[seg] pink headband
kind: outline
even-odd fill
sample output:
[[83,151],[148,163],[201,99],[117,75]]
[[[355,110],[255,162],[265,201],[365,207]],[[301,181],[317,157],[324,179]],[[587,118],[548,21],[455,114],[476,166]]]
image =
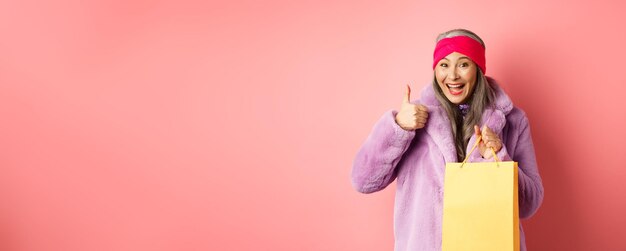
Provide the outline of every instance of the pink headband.
[[465,36],[454,36],[456,37],[447,38],[440,40],[437,44],[434,53],[433,70],[439,61],[447,56],[453,52],[457,52],[468,56],[482,71],[484,75],[486,73],[486,69],[485,48],[477,41],[469,37]]

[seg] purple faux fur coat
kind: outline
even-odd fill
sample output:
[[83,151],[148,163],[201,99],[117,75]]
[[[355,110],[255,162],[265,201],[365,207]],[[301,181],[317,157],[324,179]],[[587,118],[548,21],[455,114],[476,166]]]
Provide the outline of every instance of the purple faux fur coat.
[[[392,110],[385,113],[376,124],[354,159],[352,173],[352,183],[356,190],[363,193],[372,193],[383,189],[397,178],[397,188],[395,200],[394,219],[395,251],[441,250],[444,169],[446,162],[458,162],[449,120],[444,109],[435,97],[433,88],[430,84],[422,90],[421,100],[412,101],[415,104],[420,103],[428,107],[429,117],[425,127],[414,131],[403,130],[395,122],[394,118],[397,112]],[[497,155],[503,161],[513,160],[518,162],[519,170],[519,218],[530,218],[541,205],[543,198],[543,186],[537,167],[528,119],[521,109],[514,107],[510,99],[492,78],[487,79],[496,92],[495,107],[484,110],[481,127],[486,125],[499,135],[504,145]],[[468,161],[473,162],[494,161],[483,159],[478,151],[474,151]],[[526,250],[524,234],[520,222],[520,236],[521,250]],[[468,150],[477,141],[474,135],[468,143]]]

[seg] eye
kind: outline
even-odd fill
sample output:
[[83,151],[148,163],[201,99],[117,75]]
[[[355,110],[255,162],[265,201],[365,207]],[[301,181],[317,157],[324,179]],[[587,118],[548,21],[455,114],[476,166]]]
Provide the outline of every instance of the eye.
[[441,63],[440,66],[443,67],[447,67],[448,66],[447,63]]
[[461,65],[461,67],[469,67],[469,64],[467,62],[463,62]]

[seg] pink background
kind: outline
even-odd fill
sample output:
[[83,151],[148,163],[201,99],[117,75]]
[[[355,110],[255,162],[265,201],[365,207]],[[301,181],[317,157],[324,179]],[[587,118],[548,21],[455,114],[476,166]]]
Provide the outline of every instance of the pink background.
[[394,1],[384,4],[380,1],[325,2],[311,1],[151,1],[139,0],[57,1],[0,1],[0,250],[393,250],[393,186],[376,194],[362,195],[352,189],[349,177],[353,157],[375,122],[386,110],[399,108],[406,83],[411,83],[415,94],[432,79],[431,59],[436,34],[460,26],[477,32],[487,43],[488,75],[495,77],[530,119],[546,195],[542,209],[531,219],[524,222],[529,250],[625,250],[626,172],[623,159],[626,122],[626,49],[624,5],[611,0],[586,4],[579,1]]

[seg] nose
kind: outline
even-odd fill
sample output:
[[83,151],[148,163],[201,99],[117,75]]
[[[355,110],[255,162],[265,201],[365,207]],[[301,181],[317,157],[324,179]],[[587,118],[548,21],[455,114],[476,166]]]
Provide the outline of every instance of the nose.
[[448,75],[448,77],[453,80],[455,80],[459,78],[458,69],[457,67],[449,67],[448,72],[449,70]]

